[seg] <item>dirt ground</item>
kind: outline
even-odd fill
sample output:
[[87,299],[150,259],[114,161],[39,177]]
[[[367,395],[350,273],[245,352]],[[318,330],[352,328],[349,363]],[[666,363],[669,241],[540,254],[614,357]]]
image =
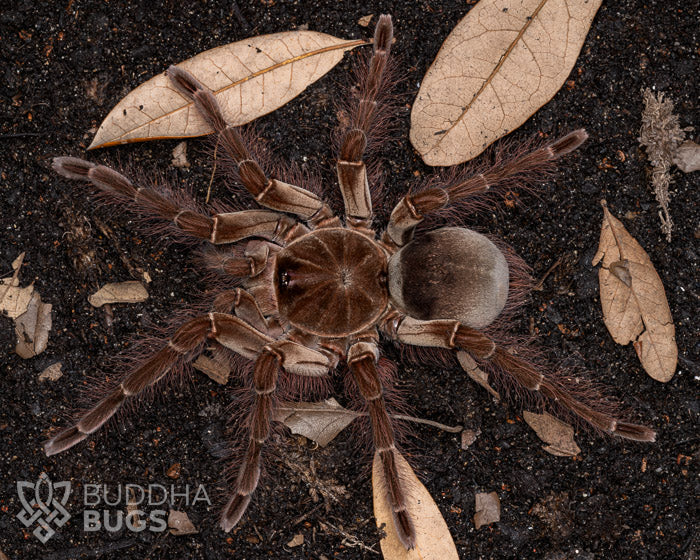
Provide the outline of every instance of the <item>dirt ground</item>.
[[[204,286],[188,248],[155,243],[136,232],[127,214],[104,214],[49,169],[53,155],[78,155],[94,161],[131,161],[148,171],[172,172],[175,181],[192,183],[202,201],[212,168],[200,141],[189,141],[190,169],[168,170],[174,141],[147,143],[84,153],[97,125],[128,91],[170,65],[207,49],[253,35],[305,28],[347,38],[369,38],[372,29],[357,24],[362,15],[393,13],[403,100],[396,114],[397,138],[382,151],[389,203],[397,199],[412,181],[431,173],[408,143],[409,109],[423,75],[448,34],[472,2],[419,1],[400,3],[369,1],[134,2],[17,0],[0,12],[0,275],[7,276],[18,253],[27,252],[20,281],[31,283],[53,307],[53,325],[47,350],[30,361],[16,356],[13,321],[0,316],[0,550],[8,559],[309,558],[379,558],[379,533],[374,524],[368,451],[348,429],[324,449],[284,432],[268,459],[268,471],[243,522],[227,536],[216,525],[222,497],[220,448],[227,435],[227,412],[237,384],[225,389],[200,374],[142,407],[119,425],[58,456],[46,458],[41,443],[67,420],[80,388],[106,368],[106,360],[149,332],[148,323],[160,324]],[[480,435],[464,450],[459,435],[413,425],[402,446],[445,517],[462,558],[635,559],[697,558],[698,481],[697,318],[698,213],[697,177],[674,171],[670,211],[676,226],[669,244],[662,235],[646,157],[638,144],[644,86],[667,92],[675,101],[682,126],[699,126],[698,2],[604,1],[567,85],[513,136],[522,139],[538,134],[552,137],[585,126],[590,141],[562,162],[561,170],[539,198],[524,196],[524,205],[466,222],[506,240],[531,265],[538,280],[558,261],[513,328],[524,335],[533,327],[558,358],[582,367],[628,405],[631,417],[658,430],[657,444],[637,444],[576,430],[581,453],[572,459],[550,456],[522,418],[518,404],[496,404],[458,368],[406,362],[389,346],[386,355],[400,363],[397,383],[416,416],[473,430]],[[649,254],[663,281],[676,327],[679,361],[675,377],[665,385],[648,378],[631,348],[615,345],[602,322],[595,269],[589,264],[598,244],[602,197]],[[186,511],[200,532],[182,537],[149,530],[83,531],[81,490],[84,484],[205,486],[212,505],[178,498],[174,508]],[[281,158],[324,171],[333,190],[333,155],[328,141],[336,119],[333,101],[344,94],[352,55],[287,106],[259,120],[259,128]],[[74,490],[67,507],[74,517],[43,545],[15,517],[22,507],[15,488],[18,481],[35,481],[43,471],[54,481],[71,481]],[[150,273],[149,300],[140,304],[112,306],[112,317],[88,304],[87,296],[103,283],[128,280],[139,269]],[[498,492],[502,508],[501,521],[476,531],[473,522],[475,492]],[[64,375],[55,382],[38,382],[38,373],[60,360]],[[175,463],[182,469],[176,481],[167,475]],[[305,538],[301,546],[287,546],[300,533]],[[225,198],[225,187],[217,185],[214,193]],[[386,224],[386,208],[377,221]]]

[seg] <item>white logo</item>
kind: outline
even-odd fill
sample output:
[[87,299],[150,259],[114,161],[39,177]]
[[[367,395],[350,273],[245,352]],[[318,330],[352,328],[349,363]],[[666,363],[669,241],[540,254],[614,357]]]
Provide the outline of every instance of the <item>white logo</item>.
[[[17,514],[17,518],[27,527],[37,523],[39,524],[32,533],[43,543],[45,543],[56,533],[51,524],[60,528],[72,517],[64,507],[70,495],[71,484],[68,480],[53,484],[47,474],[42,472],[37,482],[17,481],[17,492],[24,509]],[[35,495],[28,500],[26,495],[31,488]],[[58,500],[54,495],[54,491],[62,491],[62,495]],[[41,497],[43,492],[45,498]]]

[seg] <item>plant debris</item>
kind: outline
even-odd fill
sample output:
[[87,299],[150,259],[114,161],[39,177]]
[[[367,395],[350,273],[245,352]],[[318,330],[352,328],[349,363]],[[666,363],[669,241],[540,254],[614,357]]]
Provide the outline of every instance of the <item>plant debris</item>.
[[600,296],[605,325],[617,344],[625,345],[632,341],[641,363],[648,374],[657,381],[668,382],[675,373],[678,352],[675,340],[675,329],[662,282],[646,252],[609,211],[605,200],[602,200],[604,215],[598,250],[592,261],[593,267],[602,260],[599,272]]
[[190,520],[186,513],[175,510],[170,510],[167,524],[170,529],[170,533],[176,536],[180,536],[198,533],[198,531]]
[[62,377],[62,362],[56,362],[43,370],[38,376],[38,381],[47,381],[45,380],[55,381]]
[[172,158],[171,165],[177,168],[190,168],[190,163],[187,158],[187,142],[183,141],[176,145],[172,152]]
[[324,447],[355,419],[363,414],[343,408],[333,397],[321,402],[315,403],[291,402],[281,403],[275,411],[274,420],[285,424],[293,433],[302,435],[316,442],[321,446]]
[[448,166],[471,160],[496,140],[522,125],[530,116],[551,99],[564,84],[573,68],[590,26],[603,0],[570,0],[566,2],[547,0],[523,0],[517,3],[498,0],[480,0],[457,25],[444,42],[437,56],[425,76],[412,110],[410,140],[427,165]]
[[[257,36],[202,52],[178,65],[212,90],[222,108],[226,120],[232,127],[245,124],[284,105],[333,68],[343,57],[344,53],[367,42],[363,40],[344,40],[322,33],[310,31],[290,31]],[[150,139],[196,137],[211,133],[212,129],[198,113],[192,109],[192,103],[175,90],[165,73],[161,73],[136,88],[119,101],[101,124],[89,149]]]
[[89,303],[94,307],[100,307],[105,304],[118,303],[136,303],[144,301],[148,298],[148,293],[145,287],[138,281],[127,281],[118,283],[110,283],[106,284],[95,293],[88,297]]
[[31,358],[41,353],[46,349],[48,342],[48,336],[52,326],[51,304],[43,303],[38,292],[33,292],[27,311],[15,320],[15,329],[17,337],[16,353],[25,359]]
[[542,414],[535,413],[528,411],[523,411],[523,417],[525,421],[535,432],[540,439],[549,445],[543,447],[544,450],[552,455],[564,457],[577,455],[581,451],[574,439],[574,430],[572,426],[552,416],[546,412]]
[[228,365],[201,354],[192,364],[192,366],[206,375],[214,381],[220,384],[225,385],[228,381],[231,371]]
[[488,493],[475,493],[475,513],[473,520],[476,530],[485,525],[500,521],[501,506],[497,492],[492,492]]
[[[659,214],[662,232],[666,235],[666,239],[670,243],[673,224],[669,211],[669,186],[671,182],[671,167],[685,138],[685,129],[680,128],[679,117],[673,113],[674,105],[670,99],[664,99],[664,93],[660,92],[655,93],[647,87],[643,91],[644,109],[642,115],[642,126],[640,132],[639,142],[645,149],[653,167],[652,178],[652,183],[657,201],[660,207]],[[681,165],[687,168],[684,161],[688,156],[688,146],[680,157]],[[697,144],[694,157],[697,161]]]

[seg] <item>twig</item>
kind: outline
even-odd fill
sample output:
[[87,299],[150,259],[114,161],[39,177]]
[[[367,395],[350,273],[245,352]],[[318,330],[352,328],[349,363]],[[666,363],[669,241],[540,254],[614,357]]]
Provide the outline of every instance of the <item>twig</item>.
[[371,552],[378,555],[381,554],[373,548],[366,545],[361,541],[354,535],[350,534],[329,522],[325,521],[320,523],[324,529],[328,527],[332,528],[336,532],[344,537],[343,544],[351,548],[360,548]]
[[532,289],[535,291],[541,291],[543,287],[544,282],[546,279],[552,272],[556,267],[560,265],[562,261],[562,257],[559,257],[551,267],[546,271],[544,275]]

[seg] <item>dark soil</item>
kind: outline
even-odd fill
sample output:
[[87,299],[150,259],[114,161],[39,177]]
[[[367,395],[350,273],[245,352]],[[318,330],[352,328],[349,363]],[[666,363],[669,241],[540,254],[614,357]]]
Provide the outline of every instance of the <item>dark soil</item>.
[[[128,160],[147,170],[168,171],[174,141],[139,144],[84,154],[96,127],[125,93],[170,65],[204,50],[250,36],[305,27],[347,38],[369,37],[372,30],[356,23],[363,15],[393,12],[402,78],[397,92],[407,95],[396,114],[397,140],[383,149],[387,207],[417,178],[431,173],[407,142],[410,104],[424,74],[446,36],[470,7],[464,2],[376,2],[296,1],[205,2],[60,2],[6,1],[0,16],[2,75],[0,82],[0,275],[10,275],[13,259],[26,250],[21,283],[34,283],[43,300],[53,304],[53,324],[48,349],[31,361],[16,356],[12,321],[0,317],[0,434],[0,549],[9,559],[130,558],[378,558],[379,536],[373,518],[368,449],[357,445],[357,434],[348,429],[324,450],[293,436],[281,435],[266,475],[243,522],[228,536],[217,527],[218,504],[224,496],[217,445],[226,439],[226,412],[233,393],[200,375],[141,408],[122,423],[61,455],[46,458],[41,443],[67,420],[79,390],[115,355],[186,302],[203,286],[187,247],[158,245],[136,233],[128,215],[107,216],[49,169],[53,155],[79,155],[95,161]],[[674,172],[670,211],[676,226],[671,244],[662,235],[646,157],[637,144],[644,86],[666,91],[675,101],[682,126],[700,126],[697,2],[628,0],[603,3],[567,85],[513,136],[552,136],[585,126],[591,139],[567,159],[543,196],[470,223],[507,240],[532,267],[537,279],[560,260],[513,328],[525,335],[531,325],[559,358],[583,367],[628,405],[631,417],[659,430],[656,444],[637,444],[578,430],[576,438],[582,450],[575,459],[550,456],[522,419],[518,405],[497,405],[455,366],[401,363],[398,378],[415,415],[481,432],[472,446],[462,451],[459,436],[416,425],[402,444],[446,519],[462,558],[696,558],[700,548],[696,535],[698,481],[697,318],[697,176]],[[645,375],[632,348],[615,345],[603,324],[592,257],[598,244],[602,197],[649,254],[664,283],[676,327],[679,361],[675,378],[663,385]],[[181,537],[153,531],[83,531],[82,484],[205,485],[213,504],[187,504],[179,497],[175,507],[187,512],[200,533]],[[279,156],[332,174],[333,156],[328,140],[336,119],[334,100],[345,94],[351,56],[287,106],[260,120],[260,128]],[[40,473],[72,482],[71,521],[43,546],[18,520],[17,480],[36,481]],[[130,267],[150,273],[149,300],[142,304],[113,306],[113,322],[86,301],[100,284],[131,279]],[[190,182],[203,201],[212,167],[199,141],[189,141],[191,169],[172,171],[176,182]],[[497,491],[502,505],[501,521],[475,531],[473,521],[475,492]],[[65,375],[57,382],[38,382],[38,373],[60,360]],[[347,494],[324,500],[317,485],[345,485]],[[177,462],[183,469],[177,482],[165,474]],[[296,533],[305,536],[302,547],[286,547]]]

